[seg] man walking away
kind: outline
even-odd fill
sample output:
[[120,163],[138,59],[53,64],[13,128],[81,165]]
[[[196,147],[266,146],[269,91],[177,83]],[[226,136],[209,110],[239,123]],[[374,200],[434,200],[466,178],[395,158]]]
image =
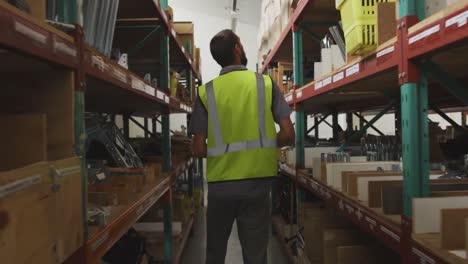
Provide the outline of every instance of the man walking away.
[[[277,147],[294,144],[295,133],[290,118],[291,111],[282,93],[270,77],[247,70],[247,58],[239,38],[232,30],[223,30],[214,36],[210,43],[211,55],[222,68],[219,77],[198,88],[198,96],[192,116],[189,132],[194,135],[193,142],[193,153],[198,158],[207,157],[208,204],[207,215],[207,235],[206,264],[224,264],[228,241],[234,221],[236,221],[245,264],[266,264],[271,222],[271,204],[270,195],[272,182],[277,173]],[[276,134],[275,123],[280,126],[280,131]]]

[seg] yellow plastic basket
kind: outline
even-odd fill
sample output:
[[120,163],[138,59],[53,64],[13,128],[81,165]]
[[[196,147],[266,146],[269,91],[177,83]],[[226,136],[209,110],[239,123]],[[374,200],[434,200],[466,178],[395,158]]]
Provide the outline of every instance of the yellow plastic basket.
[[375,49],[377,45],[378,34],[377,29],[377,3],[394,2],[396,0],[336,0],[336,8],[340,10],[344,34],[345,35],[346,49],[348,54],[353,55],[361,55]]

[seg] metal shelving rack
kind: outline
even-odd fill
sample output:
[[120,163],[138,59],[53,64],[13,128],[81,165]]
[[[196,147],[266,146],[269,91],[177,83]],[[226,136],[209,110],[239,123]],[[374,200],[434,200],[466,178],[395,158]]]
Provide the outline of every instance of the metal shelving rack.
[[[363,230],[371,234],[401,256],[403,263],[450,263],[445,255],[425,244],[412,235],[411,206],[411,198],[428,196],[429,166],[428,127],[428,111],[433,110],[446,119],[450,119],[439,109],[446,109],[468,105],[468,95],[465,88],[468,80],[468,75],[464,69],[468,60],[468,1],[461,1],[426,19],[424,15],[425,4],[424,0],[399,0],[399,18],[397,22],[397,36],[380,46],[374,53],[357,59],[326,76],[307,84],[303,84],[303,55],[312,56],[319,54],[320,48],[316,36],[326,31],[331,22],[337,23],[339,17],[337,11],[331,8],[325,10],[317,8],[321,1],[300,0],[289,23],[281,36],[279,41],[267,57],[260,72],[266,72],[274,61],[294,61],[294,90],[284,96],[296,113],[296,168],[282,167],[282,173],[289,176],[295,183],[325,201],[328,205],[336,208],[342,212]],[[383,216],[351,198],[313,178],[308,177],[300,170],[304,168],[304,136],[318,126],[317,120],[310,130],[307,126],[306,116],[312,114],[333,115],[365,111],[381,112],[357,133],[358,135],[368,129],[381,115],[393,109],[397,115],[401,112],[401,118],[404,178],[404,214],[401,218],[401,224],[395,224]]]
[[[168,173],[170,176],[143,194],[116,217],[103,229],[91,236],[85,230],[85,244],[65,263],[98,263],[100,259],[155,202],[161,199],[166,202],[164,217],[165,249],[166,263],[173,263],[173,258],[180,259],[181,248],[176,256],[172,247],[172,218],[171,195],[172,185],[180,174],[187,171],[191,182],[194,176],[193,169],[196,160],[190,159],[173,170],[171,164],[171,156],[169,117],[171,113],[185,113],[190,115],[192,107],[168,95],[169,85],[169,69],[172,64],[187,68],[189,78],[201,79],[200,73],[196,69],[189,54],[177,38],[176,33],[169,22],[166,13],[168,6],[167,0],[141,0],[141,6],[150,16],[158,19],[160,28],[159,53],[162,67],[159,67],[159,88],[149,86],[138,76],[95,51],[85,43],[83,30],[77,25],[72,35],[66,34],[16,9],[5,2],[0,2],[0,47],[12,52],[19,63],[47,65],[67,68],[75,73],[74,113],[75,139],[75,155],[82,157],[82,171],[86,172],[86,163],[84,146],[86,137],[84,119],[84,111],[91,111],[128,116],[133,115],[153,118],[153,127],[155,127],[157,115],[161,117],[163,141],[163,172]],[[59,1],[59,18],[64,22],[73,24],[76,20],[75,1]],[[87,183],[86,174],[82,174],[83,191],[83,216],[87,213],[86,207]],[[123,4],[138,6],[134,1],[119,1]],[[84,216],[83,224],[87,231],[87,220]]]

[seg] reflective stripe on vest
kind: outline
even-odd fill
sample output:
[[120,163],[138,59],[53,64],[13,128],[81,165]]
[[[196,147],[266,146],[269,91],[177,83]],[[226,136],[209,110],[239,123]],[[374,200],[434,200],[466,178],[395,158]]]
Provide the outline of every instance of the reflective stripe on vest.
[[221,129],[213,86],[213,81],[208,82],[206,85],[206,95],[209,113],[214,139],[215,147],[207,149],[207,157],[214,157],[226,154],[227,153],[242,151],[246,150],[264,148],[277,148],[277,143],[276,139],[265,139],[266,129],[265,110],[266,106],[265,83],[262,75],[256,73],[257,89],[258,118],[259,134],[259,139],[240,142],[236,142],[224,145],[222,136]]

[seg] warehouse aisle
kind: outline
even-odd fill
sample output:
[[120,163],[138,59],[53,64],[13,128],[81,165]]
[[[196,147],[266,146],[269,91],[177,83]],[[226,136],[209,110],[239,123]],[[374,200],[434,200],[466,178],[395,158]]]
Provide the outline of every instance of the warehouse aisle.
[[[206,230],[205,208],[198,213],[198,215],[194,227],[193,234],[189,239],[181,258],[181,264],[204,264],[205,258]],[[228,245],[228,250],[225,264],[242,264],[242,253],[240,243],[237,234],[237,227],[234,225]],[[272,236],[269,246],[269,264],[283,264],[288,263],[286,257],[283,253],[281,246],[276,237]]]

